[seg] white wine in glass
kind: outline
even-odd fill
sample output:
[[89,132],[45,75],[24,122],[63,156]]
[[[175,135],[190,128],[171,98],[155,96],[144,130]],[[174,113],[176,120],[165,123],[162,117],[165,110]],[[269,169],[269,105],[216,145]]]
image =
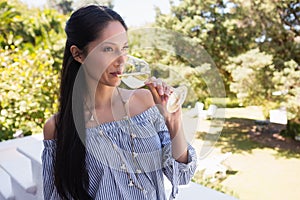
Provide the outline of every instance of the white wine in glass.
[[149,69],[149,64],[145,61],[129,55],[127,55],[127,60],[125,64],[123,73],[119,75],[118,75],[122,80],[122,82],[132,89],[136,89],[144,86],[145,84],[144,82],[150,78],[151,72],[150,67]]
[[[132,89],[136,89],[144,86],[145,84],[144,82],[150,78],[151,72],[149,65],[146,61],[143,60],[130,55],[127,55],[127,60],[124,65],[124,70],[122,74],[118,75],[121,78],[122,82]],[[176,88],[171,88],[172,93],[170,94],[166,107],[168,112],[171,113],[175,112],[180,108],[184,101],[186,97],[187,93],[187,88],[184,86],[180,86]]]

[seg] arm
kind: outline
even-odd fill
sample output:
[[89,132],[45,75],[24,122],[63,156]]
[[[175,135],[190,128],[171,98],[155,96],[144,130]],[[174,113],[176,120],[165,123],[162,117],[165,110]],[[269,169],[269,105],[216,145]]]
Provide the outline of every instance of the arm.
[[[158,108],[160,109],[160,113],[158,112],[155,118],[154,123],[155,128],[159,136],[161,142],[162,148],[162,167],[163,165],[162,171],[172,184],[172,190],[171,194],[170,199],[174,199],[178,191],[178,185],[187,184],[189,183],[194,174],[196,169],[197,159],[196,153],[194,149],[191,145],[188,145],[185,139],[182,125],[181,116],[181,108],[176,112],[171,114],[166,111],[165,106],[167,100],[167,96],[168,88],[159,87],[151,82],[146,84],[151,92],[148,91],[149,95],[143,95],[144,99],[142,100],[145,102],[153,102],[148,104],[153,106],[156,102]],[[166,93],[165,95],[164,90]]]
[[170,87],[166,85],[158,79],[152,78],[151,77],[150,81],[146,82],[146,84],[151,92],[155,103],[159,106],[161,113],[164,117],[166,121],[166,124],[168,128],[172,142],[172,155],[175,160],[182,163],[186,163],[188,162],[188,158],[187,143],[185,139],[182,122],[181,117],[182,117],[181,108],[174,113],[169,113],[166,109],[166,105],[170,91]]
[[162,148],[163,172],[167,178],[168,178],[172,185],[172,191],[170,199],[174,199],[178,191],[178,186],[181,185],[188,184],[193,176],[196,170],[197,158],[196,153],[194,149],[191,145],[187,145],[187,163],[183,163],[175,160],[173,156],[174,152],[172,149],[174,145],[173,140],[171,140],[168,128],[166,125],[165,120],[158,110],[155,118],[154,123],[155,128],[158,133],[161,142]]
[[43,187],[44,199],[47,200],[58,198],[58,193],[56,192],[56,188],[54,184],[54,163],[56,147],[56,141],[54,140],[55,136],[55,118],[53,115],[52,117],[48,119],[43,128],[44,139],[43,144],[44,142],[44,148],[42,154],[42,169],[43,183]]
[[51,140],[55,138],[55,115],[54,115],[48,119],[44,125],[43,129],[44,139],[45,140]]

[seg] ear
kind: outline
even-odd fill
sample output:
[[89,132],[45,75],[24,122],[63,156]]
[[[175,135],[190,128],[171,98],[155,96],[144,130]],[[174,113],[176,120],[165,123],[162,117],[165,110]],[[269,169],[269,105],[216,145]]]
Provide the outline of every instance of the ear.
[[74,59],[78,62],[82,64],[83,63],[84,59],[83,55],[82,50],[80,50],[77,46],[73,45],[70,47],[70,51]]

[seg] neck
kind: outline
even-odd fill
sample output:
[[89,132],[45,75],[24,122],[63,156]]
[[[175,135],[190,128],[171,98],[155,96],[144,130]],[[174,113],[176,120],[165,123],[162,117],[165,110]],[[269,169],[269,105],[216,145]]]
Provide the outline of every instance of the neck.
[[87,99],[88,104],[91,105],[97,109],[100,109],[106,107],[106,108],[111,106],[114,100],[113,95],[117,94],[116,93],[116,87],[114,87],[98,84],[97,87],[89,87],[89,89]]
[[96,108],[99,107],[111,106],[113,100],[113,96],[115,93],[115,87],[97,85],[99,86],[96,88],[95,97],[95,106]]

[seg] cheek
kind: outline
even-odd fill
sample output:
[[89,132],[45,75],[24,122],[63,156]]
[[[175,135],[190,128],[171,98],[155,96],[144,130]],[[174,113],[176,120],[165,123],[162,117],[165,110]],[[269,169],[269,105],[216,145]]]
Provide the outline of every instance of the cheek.
[[107,70],[109,65],[109,61],[100,57],[101,56],[89,56],[88,59],[85,60],[85,66],[87,73],[95,79],[96,77],[99,80],[102,76],[102,75],[106,73]]
[[101,80],[106,80],[108,78],[109,72],[108,67],[106,70],[105,69],[101,75]]

